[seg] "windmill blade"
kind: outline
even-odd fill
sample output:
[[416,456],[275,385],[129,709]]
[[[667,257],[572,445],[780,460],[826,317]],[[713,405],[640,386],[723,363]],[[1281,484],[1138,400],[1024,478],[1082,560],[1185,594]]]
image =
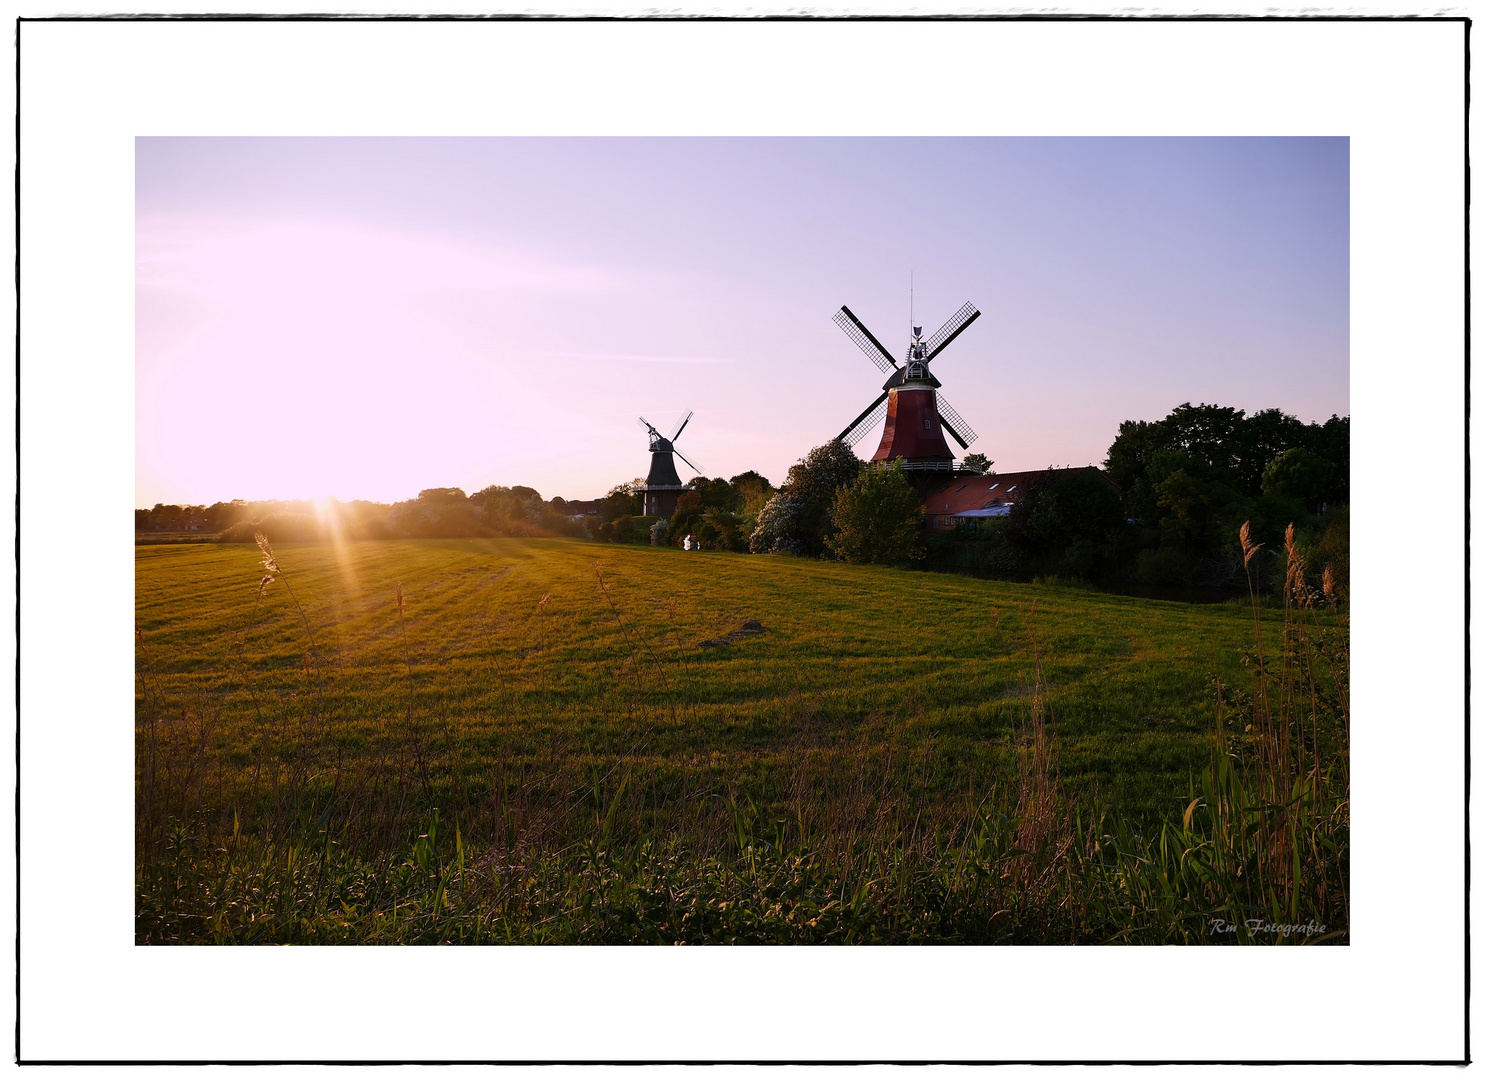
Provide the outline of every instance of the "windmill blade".
[[688,412],[677,429],[675,434],[671,438],[673,444],[687,425],[694,414],[691,410]]
[[866,433],[872,429],[885,412],[889,392],[885,391],[836,437],[850,446],[856,445]]
[[971,303],[967,302],[930,338],[925,343],[925,362],[930,361],[981,314]]
[[945,399],[941,393],[937,397],[937,407],[943,429],[949,433],[960,445],[964,450],[979,437]]
[[703,471],[673,447],[672,452],[694,470],[695,474],[701,476],[707,475]]
[[639,422],[654,436],[659,437],[659,431],[647,420],[643,416],[639,417]]
[[881,371],[896,370],[898,366],[886,349],[844,304],[832,318]]

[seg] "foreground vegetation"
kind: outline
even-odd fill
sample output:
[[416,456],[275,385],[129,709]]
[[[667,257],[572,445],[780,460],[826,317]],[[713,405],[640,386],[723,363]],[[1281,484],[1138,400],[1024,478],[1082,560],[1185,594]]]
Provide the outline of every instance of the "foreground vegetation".
[[[539,540],[451,540],[294,546],[204,545],[137,548],[138,675],[137,939],[142,942],[1015,942],[1336,940],[1346,926],[1346,622],[1298,577],[1284,607],[1194,606],[808,561]],[[1306,929],[1250,932],[1245,919]]]

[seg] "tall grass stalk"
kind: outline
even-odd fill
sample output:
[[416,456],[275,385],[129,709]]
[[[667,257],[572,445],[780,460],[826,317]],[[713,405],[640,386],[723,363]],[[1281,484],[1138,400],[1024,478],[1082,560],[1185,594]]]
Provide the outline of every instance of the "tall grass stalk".
[[[1322,628],[1292,526],[1286,533],[1286,573],[1278,666],[1267,661],[1258,601],[1254,599],[1255,636],[1250,691],[1241,694],[1217,682],[1218,715],[1212,763],[1194,784],[1181,820],[1164,822],[1152,840],[1118,821],[1094,854],[1093,865],[1120,904],[1107,921],[1128,923],[1113,934],[1115,940],[1157,939],[1192,943],[1315,943],[1345,939],[1350,923],[1348,892],[1350,819],[1347,768],[1348,698],[1340,692],[1329,703],[1321,692],[1318,671],[1327,670],[1339,689],[1347,679],[1345,650],[1319,648],[1319,632],[1344,629],[1344,623]],[[1231,731],[1224,706],[1236,701],[1248,721],[1240,732]],[[1247,569],[1256,551],[1246,523],[1239,532]]]

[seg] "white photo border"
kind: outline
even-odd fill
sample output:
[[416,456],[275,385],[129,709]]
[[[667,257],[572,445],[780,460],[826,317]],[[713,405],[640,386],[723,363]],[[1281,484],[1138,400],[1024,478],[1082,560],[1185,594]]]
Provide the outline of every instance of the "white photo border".
[[[29,21],[20,24],[21,426],[21,1053],[24,1060],[960,1060],[1458,1060],[1464,1055],[1464,779],[1465,293],[1465,26],[1457,21],[399,22]],[[397,949],[166,949],[133,945],[133,565],[133,173],[136,136],[212,134],[1137,135],[1333,135],[1351,138],[1353,484],[1361,514],[1354,539],[1353,930],[1349,947],[1318,950],[1081,948]],[[101,527],[66,528],[81,489]],[[934,56],[909,78],[898,76],[908,55]]]

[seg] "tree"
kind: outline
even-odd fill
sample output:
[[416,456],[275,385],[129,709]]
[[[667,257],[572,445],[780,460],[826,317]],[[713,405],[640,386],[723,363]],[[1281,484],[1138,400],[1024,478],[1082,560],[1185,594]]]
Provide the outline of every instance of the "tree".
[[1262,484],[1264,494],[1300,500],[1305,503],[1308,510],[1314,511],[1319,503],[1334,470],[1332,464],[1306,449],[1297,446],[1275,457],[1264,470]]
[[1093,469],[1064,469],[1032,485],[1013,507],[1003,527],[1006,539],[1049,571],[1079,577],[1093,577],[1113,563],[1122,550],[1128,531],[1120,495]]
[[1125,514],[1159,530],[1162,547],[1172,565],[1181,564],[1216,581],[1224,580],[1233,560],[1233,530],[1247,518],[1258,531],[1262,524],[1310,508],[1344,504],[1348,497],[1349,419],[1334,416],[1323,425],[1305,423],[1276,408],[1250,414],[1217,405],[1183,403],[1161,420],[1123,422],[1105,460],[1108,473],[1125,494]]
[[217,502],[208,507],[204,515],[208,521],[208,528],[214,532],[221,532],[249,516],[247,504],[242,500],[233,500],[229,502]]
[[1213,471],[1224,473],[1236,470],[1240,461],[1245,412],[1241,410],[1213,405],[1182,403],[1162,422],[1166,429],[1168,445],[1180,450]]
[[837,488],[852,482],[862,468],[862,461],[839,439],[813,449],[790,470],[784,483],[760,511],[757,527],[750,538],[750,549],[755,552],[786,553],[816,557],[825,553],[825,540],[832,530],[831,510]]
[[[421,538],[448,538],[491,534],[491,530],[481,522],[480,503],[476,501],[487,492],[483,492],[472,498],[467,498],[462,490],[455,488],[438,488],[421,490],[416,499],[397,503],[389,510],[387,520],[393,530],[402,535]],[[490,503],[486,502],[484,507],[488,510]]]
[[[1176,471],[1184,470],[1191,476],[1241,489],[1238,473],[1242,472],[1244,411],[1225,407],[1187,402],[1178,406],[1161,421],[1124,421],[1105,461],[1106,472],[1125,494],[1131,515],[1154,524],[1160,517],[1156,487]],[[1258,474],[1253,475],[1253,494],[1258,495]]]
[[635,481],[616,485],[611,488],[604,498],[601,511],[603,521],[612,523],[625,516],[639,516],[643,510],[643,500],[641,495],[635,488]]
[[980,469],[982,474],[989,474],[994,463],[985,454],[979,453],[970,453],[965,456],[963,460],[964,465]]
[[712,479],[702,476],[698,476],[689,481],[694,491],[688,494],[696,497],[695,505],[700,508],[733,511],[739,508],[740,501],[730,482],[720,477]]
[[667,543],[675,547],[681,547],[686,535],[695,533],[704,519],[704,510],[698,505],[682,507],[678,499],[678,509],[667,519],[665,535]]
[[837,489],[831,512],[832,531],[824,540],[825,546],[837,559],[851,563],[901,565],[922,558],[925,552],[922,538],[923,504],[904,475],[901,458],[891,463],[874,463],[861,470],[853,482]]
[[1319,497],[1322,502],[1335,507],[1349,502],[1350,458],[1350,418],[1333,415],[1322,425],[1310,425],[1306,447],[1332,465],[1332,471]]
[[1120,424],[1116,438],[1110,447],[1104,465],[1107,475],[1128,495],[1144,477],[1156,450],[1165,444],[1164,429],[1160,421],[1125,421]]
[[754,470],[749,470],[730,478],[729,483],[739,501],[737,511],[752,514],[759,513],[775,490],[769,480]]
[[433,503],[462,502],[467,498],[463,490],[456,487],[440,488],[424,489],[420,491],[417,497],[419,501]]
[[696,535],[705,549],[711,549],[744,552],[748,551],[748,539],[754,525],[750,518],[717,510],[709,510],[698,527]]
[[1324,425],[1306,424],[1278,409],[1265,409],[1248,416],[1243,411],[1214,405],[1183,403],[1160,421],[1127,421],[1122,423],[1104,465],[1112,480],[1144,510],[1151,510],[1154,487],[1180,467],[1190,476],[1223,484],[1248,499],[1261,495],[1264,470],[1278,456],[1293,448],[1306,448],[1345,473],[1349,460],[1349,419],[1333,417]]
[[1183,550],[1194,555],[1212,555],[1223,549],[1245,515],[1246,508],[1242,495],[1223,483],[1192,476],[1184,469],[1178,469],[1156,486],[1157,503],[1165,512],[1159,521],[1163,544]]
[[1236,488],[1245,494],[1256,495],[1260,493],[1265,469],[1275,458],[1291,449],[1306,446],[1309,433],[1308,426],[1293,416],[1276,409],[1266,409],[1253,414],[1244,421],[1238,433]]
[[[536,492],[529,488],[521,487],[512,488],[501,485],[491,485],[478,491],[468,499],[469,504],[478,510],[481,516],[490,521],[525,520],[528,495],[535,496]],[[420,494],[419,501],[424,501],[427,492]]]

